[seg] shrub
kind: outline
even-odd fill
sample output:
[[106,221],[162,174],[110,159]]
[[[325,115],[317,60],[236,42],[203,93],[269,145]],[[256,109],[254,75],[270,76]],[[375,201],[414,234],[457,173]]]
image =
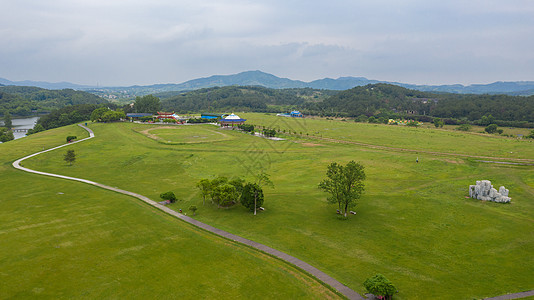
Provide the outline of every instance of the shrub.
[[76,136],[67,136],[66,139],[67,143],[69,143],[73,140],[77,138]]
[[177,199],[175,195],[172,191],[168,191],[170,192],[162,193],[160,194],[160,198],[162,198],[164,200],[168,200],[172,203],[176,202]]
[[470,130],[472,126],[469,124],[462,124],[458,126],[457,130],[464,131],[468,131]]
[[489,125],[485,128],[485,130],[486,132],[492,134],[497,132],[498,128],[499,127],[495,124],[491,124]]
[[390,299],[396,291],[395,287],[386,277],[381,274],[376,274],[376,275],[365,280],[363,284],[367,291],[372,294],[376,296],[380,299]]

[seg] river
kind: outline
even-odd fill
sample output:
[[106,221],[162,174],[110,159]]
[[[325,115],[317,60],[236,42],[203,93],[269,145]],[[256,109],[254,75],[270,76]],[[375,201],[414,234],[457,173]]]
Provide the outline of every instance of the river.
[[[13,129],[33,129],[36,123],[39,119],[41,117],[29,117],[25,118],[12,118],[12,125]],[[26,136],[26,132],[14,132],[14,138],[17,139]],[[0,121],[0,122],[2,126],[4,125],[3,121]]]

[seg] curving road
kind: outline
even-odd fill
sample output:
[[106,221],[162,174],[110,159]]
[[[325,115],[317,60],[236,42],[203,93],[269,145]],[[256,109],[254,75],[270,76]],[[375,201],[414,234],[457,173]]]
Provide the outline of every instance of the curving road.
[[182,220],[188,223],[220,236],[227,239],[244,244],[269,254],[287,262],[305,271],[324,283],[333,288],[348,299],[365,299],[356,292],[325,273],[312,266],[307,263],[285,253],[259,243],[244,238],[211,226],[179,213],[160,204],[142,195],[128,191],[109,186],[85,179],[38,171],[23,167],[19,164],[25,160],[43,153],[51,151],[90,139],[95,137],[94,133],[91,129],[81,124],[77,124],[89,132],[89,137],[70,143],[32,154],[17,160],[11,164],[17,169],[36,174],[76,181],[88,184],[134,197],[139,199],[150,205]]

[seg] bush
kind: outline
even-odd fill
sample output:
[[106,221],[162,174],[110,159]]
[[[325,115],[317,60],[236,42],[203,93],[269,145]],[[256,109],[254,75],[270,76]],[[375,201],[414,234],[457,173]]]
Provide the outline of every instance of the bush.
[[276,130],[272,129],[265,129],[264,128],[263,133],[266,137],[272,137],[276,136]]
[[376,274],[376,275],[365,280],[363,284],[367,291],[372,294],[382,299],[390,299],[396,291],[395,287],[386,277],[381,274]]
[[162,193],[160,194],[160,198],[162,198],[164,200],[168,200],[172,203],[176,202],[177,199],[175,195],[172,191],[168,191],[170,192]]
[[470,130],[472,126],[469,124],[462,124],[458,126],[457,130],[464,131],[468,131]]
[[246,132],[250,132],[254,131],[254,125],[250,124],[241,124],[237,126],[239,127],[237,128],[239,128]]
[[67,143],[69,143],[73,140],[77,138],[76,136],[67,136],[66,139]]
[[485,130],[486,132],[492,134],[497,132],[498,128],[499,127],[495,124],[491,124],[489,125],[485,128]]
[[526,136],[527,138],[534,139],[534,130],[532,130],[529,135]]

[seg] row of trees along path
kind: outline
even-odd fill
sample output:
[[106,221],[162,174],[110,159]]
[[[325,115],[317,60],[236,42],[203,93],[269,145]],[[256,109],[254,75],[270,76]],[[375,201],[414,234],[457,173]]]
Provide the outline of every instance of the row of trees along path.
[[349,299],[365,299],[356,292],[330,276],[307,263],[299,259],[280,251],[253,241],[230,233],[206,224],[179,213],[152,200],[145,196],[135,193],[88,180],[79,178],[50,173],[42,172],[26,168],[21,166],[21,162],[27,159],[43,153],[51,151],[90,139],[95,137],[94,132],[86,126],[78,124],[83,128],[89,132],[89,137],[73,142],[29,155],[13,162],[13,166],[17,169],[36,174],[76,181],[88,184],[137,198],[154,207],[197,227],[227,239],[236,242],[243,244],[261,251],[277,258],[285,261],[301,269],[332,288],[345,297]]

